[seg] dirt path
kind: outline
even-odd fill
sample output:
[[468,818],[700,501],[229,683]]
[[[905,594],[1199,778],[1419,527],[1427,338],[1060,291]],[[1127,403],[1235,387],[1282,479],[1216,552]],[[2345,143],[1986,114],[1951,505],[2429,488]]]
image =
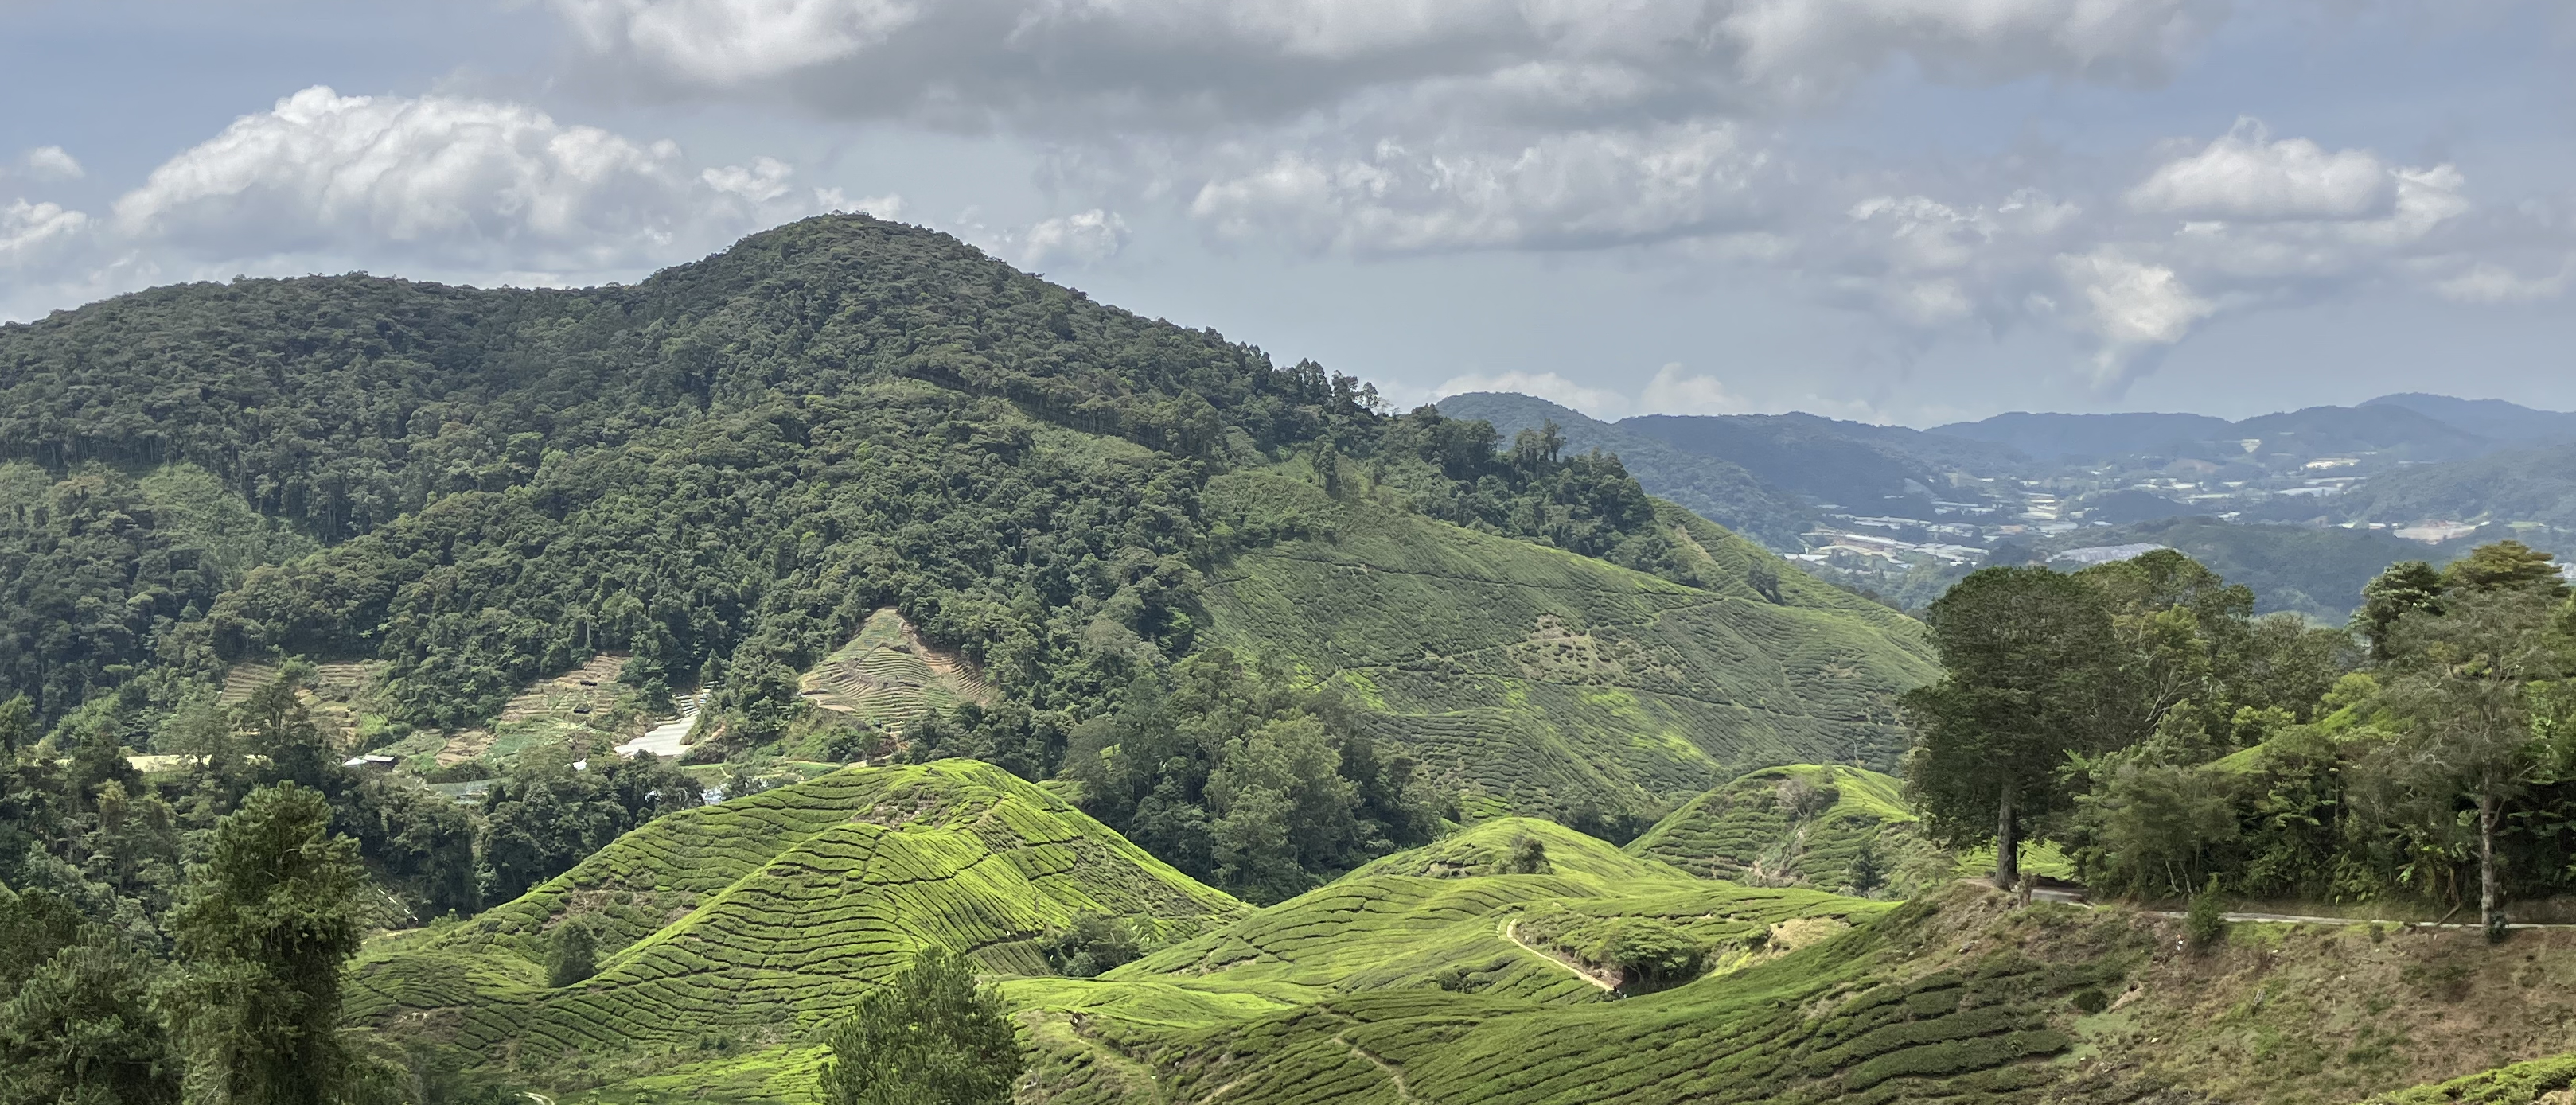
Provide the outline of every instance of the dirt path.
[[[2343,925],[2373,924],[2432,929],[2473,929],[2481,927],[2474,922],[2430,922],[2280,913],[2252,911],[2222,913],[2222,919],[2230,923]],[[2042,889],[2034,892],[2033,900],[2056,902],[2093,908],[2097,905],[2074,891]],[[2506,928],[2511,930],[2576,928],[2576,924],[2558,923],[2507,923]],[[2139,910],[2143,914],[2170,919],[2185,919],[2186,912],[2171,910]],[[1985,882],[1981,878],[1967,881]]]
[[[2227,912],[2221,918],[2231,923],[2261,923],[2339,925],[2379,924],[2411,928],[2438,929],[2475,929],[2483,927],[2474,922],[2425,922],[2254,912]],[[2576,928],[2576,924],[2558,923],[2529,923],[2509,922],[2505,927],[2510,930]],[[2182,919],[2187,916],[2184,911],[2141,911],[2163,918]]]
[[1420,1100],[1412,1095],[1404,1079],[1401,1069],[1353,1043],[1344,1035],[1337,1035],[1332,1039],[1346,1048],[1355,1056],[1375,1065],[1386,1075],[1396,1092],[1398,1102],[1404,1105],[1414,1105]]
[[1523,950],[1570,972],[1606,992],[1616,992],[1618,982],[1605,980],[1606,971],[1597,973],[1540,948],[1531,945],[1521,940],[1516,934],[1516,920],[1508,918],[1500,924],[1500,935]]

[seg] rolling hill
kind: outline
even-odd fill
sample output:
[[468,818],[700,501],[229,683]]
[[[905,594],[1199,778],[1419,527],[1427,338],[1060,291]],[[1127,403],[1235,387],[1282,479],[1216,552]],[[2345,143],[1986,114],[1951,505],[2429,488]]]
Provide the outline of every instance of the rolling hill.
[[[1584,803],[1637,812],[1768,762],[1893,762],[1892,697],[1931,675],[1918,626],[1824,587],[1715,525],[1649,499],[1614,461],[1503,452],[1472,423],[1379,414],[1357,380],[1091,302],[932,232],[855,215],[783,226],[634,286],[550,291],[463,289],[356,276],[163,288],[0,329],[0,454],[20,498],[71,471],[123,495],[119,465],[193,473],[189,501],[164,527],[221,555],[127,549],[134,564],[221,563],[140,592],[77,575],[26,611],[93,602],[132,618],[51,653],[0,633],[0,690],[29,689],[48,720],[116,680],[171,664],[182,682],[292,655],[368,666],[370,723],[416,731],[398,753],[452,760],[587,734],[608,706],[710,691],[706,716],[739,748],[776,748],[799,709],[845,710],[883,732],[959,703],[1022,711],[1024,744],[990,757],[1038,778],[1055,772],[1065,731],[1111,710],[1131,685],[1214,643],[1350,688],[1370,730],[1479,796],[1534,813]],[[1262,513],[1312,492],[1334,533],[1281,535]],[[1329,450],[1368,491],[1296,483]]]
[[1798,885],[1856,893],[1894,891],[1903,897],[1948,877],[1951,861],[1910,829],[1918,818],[1904,803],[1897,778],[1857,768],[1793,765],[1755,771],[1697,797],[1626,846],[1632,854],[1658,859],[1697,875],[1758,885]]
[[[2343,1105],[2398,1085],[2427,1084],[2386,1100],[2536,1102],[2576,1071],[2558,1052],[2576,997],[2576,935],[2526,932],[2499,953],[2465,930],[2239,924],[2217,948],[2183,950],[2178,920],[2121,908],[2027,907],[1974,884],[1934,885],[1905,905],[1697,878],[1642,852],[1668,848],[1724,801],[1696,803],[1626,852],[1540,820],[1493,818],[1258,912],[1177,876],[1047,795],[988,766],[952,760],[915,767],[857,769],[652,823],[577,869],[481,919],[372,940],[352,986],[353,1015],[385,1041],[449,1049],[486,1078],[571,1103],[790,1102],[810,1100],[821,1052],[815,1031],[909,948],[935,938],[969,948],[995,976],[1031,1064],[1018,1098],[1029,1105],[1154,1105],[1213,1100],[1258,1105],[1439,1102],[1503,1105],[1714,1102],[2221,1100]],[[1029,939],[1085,908],[1149,917],[1165,945],[1096,979],[1052,977]],[[599,977],[549,990],[533,957],[548,927],[578,917],[608,933]],[[1622,947],[1643,933],[1696,949],[1695,977],[1652,985],[1622,973]],[[1882,779],[1806,767],[1744,780],[1736,796],[1801,774],[1845,788],[1829,810],[1887,815]],[[1543,846],[1543,868],[1519,871],[1531,841]]]
[[1776,549],[1800,549],[1799,536],[1813,520],[1815,511],[1789,489],[1768,483],[1734,459],[1693,453],[1632,429],[1625,423],[1607,423],[1544,400],[1512,393],[1468,393],[1441,398],[1437,407],[1450,417],[1486,420],[1508,435],[1554,422],[1575,450],[1598,449],[1618,455],[1631,473],[1660,496]]
[[[1042,974],[1048,967],[1030,941],[1086,910],[1139,918],[1174,937],[1210,928],[1245,912],[1231,897],[1189,880],[1042,789],[972,760],[911,767],[859,768],[656,820],[515,901],[461,923],[403,933],[373,942],[354,971],[349,1016],[406,1040],[454,1049],[484,1062],[508,1054],[627,1053],[695,1046],[702,1037],[775,1044],[803,1037],[929,942],[970,950],[991,970]],[[543,966],[550,932],[568,922],[592,926],[604,952],[595,978],[551,990]]]
[[1822,759],[1892,766],[1905,741],[1893,714],[1893,697],[1934,674],[1928,642],[1917,622],[1808,578],[1756,546],[1678,508],[1661,514],[1691,585],[1397,511],[1361,493],[1336,500],[1313,485],[1272,473],[1242,472],[1211,479],[1207,496],[1217,516],[1297,517],[1310,534],[1236,552],[1211,574],[1204,601],[1216,641],[1283,659],[1346,689],[1368,725],[1470,792],[1522,812],[1563,811],[1584,800],[1612,810],[1649,810],[1664,793],[1695,792],[1761,764]]

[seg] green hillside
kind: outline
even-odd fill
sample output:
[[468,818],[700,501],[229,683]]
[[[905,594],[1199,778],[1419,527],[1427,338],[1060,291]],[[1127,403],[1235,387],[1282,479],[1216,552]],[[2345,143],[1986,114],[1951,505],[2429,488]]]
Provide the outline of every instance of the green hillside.
[[[861,768],[664,818],[634,832],[518,900],[467,921],[389,936],[372,943],[354,972],[349,1016],[402,1038],[435,1042],[489,1061],[509,1054],[641,1056],[712,1038],[767,1044],[797,1039],[845,1010],[859,992],[930,942],[971,950],[990,969],[1028,974],[1048,969],[1030,941],[1086,910],[1143,919],[1168,936],[1185,936],[1243,913],[1236,901],[1179,875],[1047,792],[987,764],[949,761],[913,767]],[[562,990],[545,986],[548,934],[567,922],[592,926],[604,952],[596,977]]]
[[1653,809],[1666,793],[1692,793],[1762,764],[1827,759],[1891,767],[1905,740],[1893,714],[1893,696],[1932,677],[1934,665],[1917,623],[1805,577],[1750,543],[1675,508],[1664,511],[1681,583],[1555,550],[1435,522],[1356,494],[1333,500],[1311,484],[1269,473],[1237,473],[1211,479],[1207,495],[1214,515],[1298,520],[1295,535],[1236,553],[1218,566],[1205,587],[1210,636],[1233,647],[1286,659],[1351,691],[1369,725],[1468,790],[1533,813],[1588,800],[1613,809]]
[[[969,948],[998,981],[1030,1064],[1018,1097],[1025,1105],[1326,1104],[1590,1105],[1594,1103],[2221,1100],[2343,1105],[2386,1087],[2438,1082],[2562,1049],[2576,967],[2566,933],[2526,932],[2498,956],[2471,931],[2239,924],[2216,947],[2183,952],[2180,921],[2124,908],[2028,907],[1973,884],[1936,885],[1905,905],[1703,879],[1542,821],[1497,818],[1377,862],[1282,904],[1252,912],[1163,868],[1040,791],[984,765],[952,761],[915,767],[863,768],[651,823],[573,872],[478,920],[375,939],[352,986],[353,1015],[385,1041],[449,1047],[475,1078],[569,1103],[807,1102],[823,1055],[816,1031],[909,950],[933,938]],[[1097,979],[1053,977],[1030,941],[1085,908],[1152,917],[1168,943]],[[557,990],[542,985],[541,932],[575,916],[601,928],[606,955],[597,978]],[[2564,1083],[2565,1064],[2535,1063],[2397,1099],[2533,1102]],[[1625,973],[1644,948],[1685,949],[1695,964],[1666,984]],[[1886,800],[1871,777],[1811,769],[1861,809]]]
[[1899,780],[1880,773],[1844,766],[1791,765],[1753,772],[1696,798],[1626,846],[1631,853],[1661,860],[1698,875],[1763,885],[1799,885],[1854,892],[1910,893],[1928,878],[1945,877],[1950,863],[1940,850],[1910,830],[1918,819],[1901,798]]

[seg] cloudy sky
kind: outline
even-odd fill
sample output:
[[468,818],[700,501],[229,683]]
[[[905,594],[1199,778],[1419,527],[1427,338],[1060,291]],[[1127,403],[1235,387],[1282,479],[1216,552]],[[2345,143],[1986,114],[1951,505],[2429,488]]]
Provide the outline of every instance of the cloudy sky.
[[2418,389],[2576,409],[2576,7],[2559,0],[442,0],[0,0],[0,258],[0,318],[21,319],[160,282],[351,270],[487,284],[551,285],[634,279],[767,226],[827,210],[861,210],[935,227],[1108,301],[1365,376],[1403,403],[1476,387],[1533,391],[1601,415],[1803,411],[1920,425],[2011,410],[2189,410],[2234,416]]

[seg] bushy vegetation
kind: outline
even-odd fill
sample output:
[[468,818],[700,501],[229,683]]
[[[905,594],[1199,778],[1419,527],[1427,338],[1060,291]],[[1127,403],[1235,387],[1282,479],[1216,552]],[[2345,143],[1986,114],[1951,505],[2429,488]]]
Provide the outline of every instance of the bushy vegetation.
[[366,877],[353,840],[329,832],[334,810],[322,795],[291,782],[255,789],[208,831],[165,922],[172,944],[160,945],[85,917],[76,904],[46,889],[0,890],[0,934],[9,938],[0,959],[0,979],[13,993],[0,1012],[0,1094],[10,1101],[109,1101],[156,1103],[188,1100],[393,1102],[404,1100],[408,1071],[365,1053],[339,1025],[341,981],[367,918]]
[[863,995],[848,1018],[836,1025],[828,1038],[832,1057],[819,1079],[825,1105],[1009,1105],[1023,1062],[997,992],[976,982],[972,960],[936,946],[924,950],[882,987]]
[[[1994,569],[1972,576],[1934,608],[1934,629],[1951,669],[1941,684],[1908,700],[1923,734],[1909,782],[1928,808],[1931,824],[1954,842],[1991,840],[2025,821],[2068,848],[2095,891],[2173,900],[2191,896],[2422,903],[2437,913],[2471,905],[2498,939],[2507,901],[2565,891],[2576,841],[2556,814],[2570,799],[2569,717],[2576,717],[2576,607],[2550,556],[2509,541],[2482,547],[2439,572],[2420,562],[2394,565],[2368,587],[2351,636],[2246,617],[2243,593],[2171,551],[2060,577],[2040,569]],[[2064,769],[2014,772],[1993,765],[2054,763]]]

